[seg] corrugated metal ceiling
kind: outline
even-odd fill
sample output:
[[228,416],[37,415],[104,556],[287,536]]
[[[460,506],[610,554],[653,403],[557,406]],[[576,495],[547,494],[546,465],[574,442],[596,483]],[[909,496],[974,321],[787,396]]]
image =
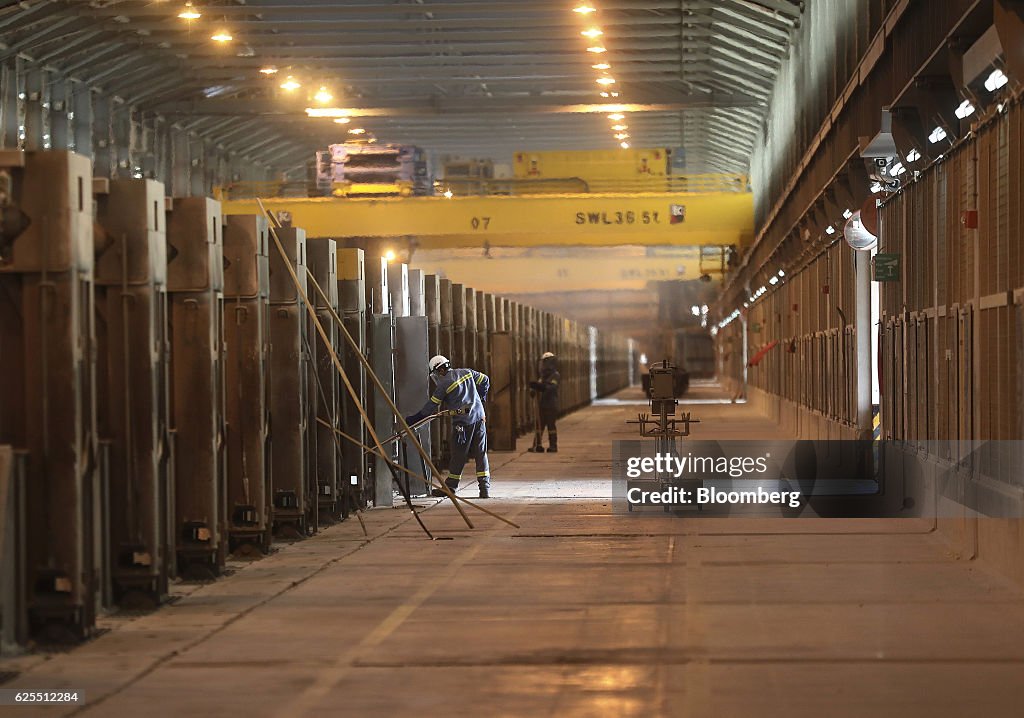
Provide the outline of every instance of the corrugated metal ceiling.
[[[4,58],[19,56],[94,85],[139,107],[173,117],[216,140],[230,133],[279,136],[283,146],[295,148],[279,160],[285,164],[302,162],[314,148],[345,136],[346,127],[306,117],[303,111],[319,87],[327,87],[340,105],[370,115],[353,120],[383,141],[419,144],[432,152],[491,157],[502,162],[518,149],[597,149],[615,147],[604,113],[566,111],[575,106],[617,101],[641,107],[629,115],[631,141],[637,146],[684,147],[689,171],[744,171],[770,95],[771,87],[804,4],[787,0],[494,0],[388,1],[266,0],[193,2],[201,17],[190,22],[177,17],[185,2],[134,0],[5,2],[0,11],[0,40]],[[600,98],[594,62],[608,61],[619,98]],[[589,53],[581,29],[600,26],[606,54]],[[290,93],[279,86],[291,74],[303,87]],[[223,45],[209,38],[223,28],[234,38]],[[572,12],[580,4],[595,7],[595,13]],[[277,76],[259,73],[267,65],[278,68]]]

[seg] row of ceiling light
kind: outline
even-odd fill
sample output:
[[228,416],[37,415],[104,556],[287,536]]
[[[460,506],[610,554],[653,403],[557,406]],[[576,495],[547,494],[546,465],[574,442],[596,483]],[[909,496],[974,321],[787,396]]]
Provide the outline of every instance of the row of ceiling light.
[[[897,160],[881,173],[897,179],[907,172],[904,162],[911,164],[921,159],[923,155],[915,148],[911,148],[901,161],[897,158],[889,158],[889,161]],[[1008,84],[1009,78],[1002,69],[996,68],[987,77],[983,84],[988,93],[995,93]],[[957,120],[963,120],[976,113],[976,108],[969,99],[965,99],[953,110]],[[741,315],[741,309],[737,307],[712,328],[712,335],[716,334],[718,330],[723,329]],[[928,135],[929,144],[936,144],[948,138],[948,133],[941,125],[937,125]],[[769,291],[768,286],[761,286],[742,303],[742,308],[747,309]],[[851,221],[860,227],[859,214],[847,208],[842,213],[843,223]],[[785,272],[782,268],[768,280],[768,285],[774,287],[784,281]],[[879,182],[874,182],[869,189],[874,195],[885,191],[885,187]],[[836,233],[836,224],[830,224],[825,227],[825,234],[831,236]],[[873,243],[866,248],[873,248]],[[999,104],[1000,111],[1004,105]]]
[[[888,168],[887,173],[894,178],[902,176],[907,170],[905,164],[911,164],[921,159],[921,152],[915,148],[911,148],[901,162],[897,157],[895,162]],[[983,84],[985,89],[993,94],[1008,84],[1009,78],[1001,68],[995,68],[988,76]],[[976,108],[969,99],[964,99],[954,110],[955,117],[962,121],[976,112]],[[928,135],[928,144],[937,144],[948,138],[948,132],[940,125],[936,125]],[[880,193],[885,189],[882,184],[876,182],[871,187],[871,191],[876,194]]]
[[[604,35],[602,28],[594,24],[579,33],[591,43],[585,50],[595,56],[599,60],[590,66],[598,73],[596,81],[600,88],[599,93],[601,98],[618,98],[620,93],[616,88],[617,82],[612,73],[612,67],[605,44],[601,39]],[[610,127],[614,137],[622,149],[629,149],[630,145],[629,140],[628,125],[625,120],[625,115],[619,111],[608,115],[608,119],[612,123]],[[598,11],[596,6],[589,2],[583,2],[572,10],[575,14],[588,19],[595,15]]]
[[[194,21],[202,18],[202,12],[190,0],[176,16],[190,24]],[[318,90],[313,94],[313,99],[319,106],[328,106],[334,99],[333,94],[326,85],[320,85]],[[293,94],[304,86],[294,75],[289,75],[279,85],[280,89]],[[234,38],[230,31],[224,27],[220,27],[211,35],[210,39],[221,44],[230,43]],[[372,143],[377,141],[373,135],[367,135],[366,129],[359,127],[354,127],[347,130],[349,134]],[[350,124],[352,118],[347,114],[333,113],[324,116],[331,116],[334,122],[340,125]],[[258,71],[267,78],[272,78],[279,74],[279,69],[272,65],[266,65]]]

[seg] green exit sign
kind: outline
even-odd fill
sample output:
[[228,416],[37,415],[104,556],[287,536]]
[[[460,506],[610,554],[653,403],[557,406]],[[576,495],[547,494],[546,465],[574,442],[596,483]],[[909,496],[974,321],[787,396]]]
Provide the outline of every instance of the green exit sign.
[[889,282],[900,281],[901,277],[901,256],[898,254],[885,254],[879,253],[874,256],[872,264],[873,268],[872,277],[873,281],[880,282]]

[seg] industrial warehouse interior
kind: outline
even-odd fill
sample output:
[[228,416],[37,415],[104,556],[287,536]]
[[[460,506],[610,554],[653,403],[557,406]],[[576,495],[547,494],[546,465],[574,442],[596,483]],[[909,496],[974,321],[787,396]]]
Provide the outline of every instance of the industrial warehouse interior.
[[511,717],[1021,717],[1024,705],[1024,0],[27,0],[0,2],[0,716]]

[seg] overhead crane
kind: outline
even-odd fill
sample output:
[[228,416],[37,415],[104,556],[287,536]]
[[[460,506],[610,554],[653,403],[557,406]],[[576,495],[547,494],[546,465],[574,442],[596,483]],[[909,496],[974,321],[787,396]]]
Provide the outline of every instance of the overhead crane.
[[410,260],[411,265],[429,274],[437,274],[453,281],[484,287],[490,292],[510,294],[550,293],[555,286],[560,292],[598,291],[607,296],[608,292],[645,289],[650,282],[695,280],[705,276],[721,275],[724,271],[724,250],[715,253],[713,260],[705,259],[695,250],[686,256],[612,255],[577,249],[567,256],[525,256],[486,258],[479,253],[475,256],[440,256],[442,252],[416,253]]
[[[514,196],[347,198],[319,197],[262,199],[268,210],[304,228],[310,238],[415,238],[426,248],[566,246],[664,246],[745,245],[754,237],[753,200],[751,192],[721,192],[697,193],[602,193]],[[224,201],[224,215],[251,214],[257,210],[254,198]]]

